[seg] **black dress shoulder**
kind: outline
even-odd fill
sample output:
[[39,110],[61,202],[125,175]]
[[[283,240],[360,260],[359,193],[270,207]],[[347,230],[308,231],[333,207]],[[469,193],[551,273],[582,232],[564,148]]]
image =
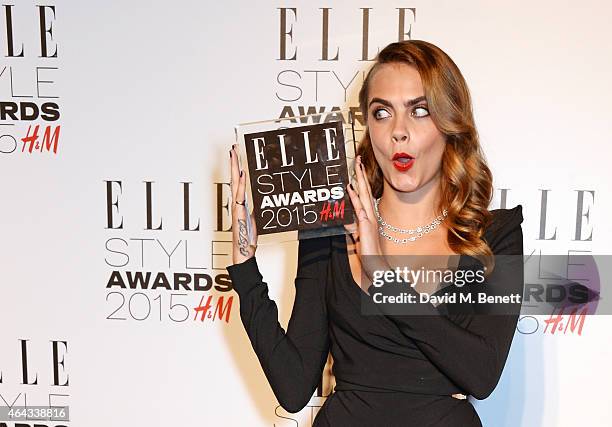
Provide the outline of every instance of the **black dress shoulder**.
[[[315,418],[313,426],[438,426],[459,427],[482,426],[481,422],[469,399],[457,399],[451,396],[458,393],[482,400],[490,395],[498,383],[506,361],[519,315],[491,316],[461,314],[441,316],[403,316],[399,315],[365,316],[361,314],[361,298],[366,295],[354,281],[350,271],[345,235],[305,239],[299,241],[294,305],[286,332],[279,323],[277,305],[268,297],[268,287],[258,268],[256,257],[227,267],[235,290],[240,297],[240,316],[253,348],[279,404],[290,413],[298,412],[307,405],[319,383],[328,353],[332,354],[336,386]],[[493,220],[485,231],[484,237],[495,255],[523,255],[522,205],[513,208],[492,210]],[[522,289],[522,275],[512,275],[514,282],[503,285]]]

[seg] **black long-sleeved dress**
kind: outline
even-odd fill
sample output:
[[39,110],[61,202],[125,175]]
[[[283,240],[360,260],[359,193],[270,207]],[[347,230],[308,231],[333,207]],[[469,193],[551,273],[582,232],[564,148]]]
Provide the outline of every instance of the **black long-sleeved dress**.
[[[352,277],[348,260],[345,235],[299,240],[295,301],[286,333],[278,322],[277,305],[268,297],[268,288],[258,269],[256,257],[227,267],[235,290],[239,294],[241,319],[267,378],[281,406],[290,412],[297,412],[307,404],[319,383],[329,350],[333,357],[333,371],[336,381],[334,392],[327,399],[315,419],[313,426],[446,426],[461,427],[482,426],[481,421],[469,400],[451,397],[455,392],[483,399],[491,393],[499,381],[507,357],[519,315],[489,316],[462,314],[439,316],[365,316],[360,313],[362,296],[366,295]],[[483,236],[495,255],[523,255],[522,205],[513,208],[493,210],[493,220]],[[521,273],[514,282],[506,285],[521,290],[523,277]],[[462,254],[459,268],[465,259]]]

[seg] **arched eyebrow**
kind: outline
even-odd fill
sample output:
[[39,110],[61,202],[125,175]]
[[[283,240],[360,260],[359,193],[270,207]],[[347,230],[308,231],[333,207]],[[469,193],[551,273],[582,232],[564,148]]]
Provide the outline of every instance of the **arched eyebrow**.
[[[409,100],[403,105],[407,108],[408,108],[422,101],[426,101],[426,97],[424,96],[419,96],[419,97]],[[375,97],[370,101],[369,105],[370,107],[373,103],[377,102],[386,106],[391,107],[392,107],[392,105],[390,101],[381,98]]]

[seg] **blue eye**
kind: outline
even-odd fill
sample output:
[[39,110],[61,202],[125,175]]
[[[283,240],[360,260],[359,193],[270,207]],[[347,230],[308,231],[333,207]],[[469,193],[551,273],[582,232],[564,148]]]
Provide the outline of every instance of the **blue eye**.
[[[385,110],[381,108],[377,109],[376,108],[373,112],[373,115],[375,119],[379,120],[390,116],[388,112]],[[382,112],[387,114],[386,116],[384,115],[379,115],[379,112]]]
[[423,111],[420,113],[414,114],[412,115],[416,115],[416,117],[425,117],[429,115],[429,112],[427,108],[423,106],[417,106],[413,111],[413,113],[417,112],[419,110]]

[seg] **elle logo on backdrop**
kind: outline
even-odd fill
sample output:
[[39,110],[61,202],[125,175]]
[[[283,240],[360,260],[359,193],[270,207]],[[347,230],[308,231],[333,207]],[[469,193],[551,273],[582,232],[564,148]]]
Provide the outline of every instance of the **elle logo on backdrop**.
[[0,48],[5,52],[3,63],[0,68],[0,155],[18,152],[30,154],[37,153],[45,153],[58,154],[58,148],[61,126],[59,122],[61,115],[56,83],[58,68],[58,43],[55,33],[55,19],[56,7],[52,5],[20,5],[2,4],[0,8],[0,15],[4,14],[4,19],[0,18],[0,31],[5,36],[0,42]]
[[317,229],[353,223],[352,209],[345,187],[348,182],[348,174],[342,122],[334,122],[259,132],[244,135],[256,227],[259,235],[290,231]]

